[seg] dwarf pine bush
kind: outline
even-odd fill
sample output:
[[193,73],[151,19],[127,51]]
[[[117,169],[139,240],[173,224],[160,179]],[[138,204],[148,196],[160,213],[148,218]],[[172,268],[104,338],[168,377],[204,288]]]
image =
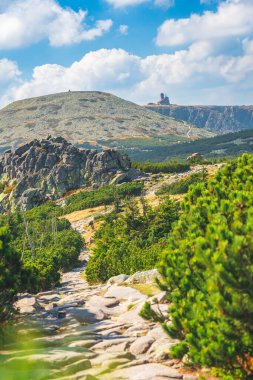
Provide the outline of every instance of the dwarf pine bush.
[[174,347],[172,354],[178,357],[187,354],[193,362],[201,365],[225,369],[225,373],[237,377],[239,372],[244,378],[252,378],[253,336],[253,156],[245,154],[233,163],[227,165],[218,172],[213,180],[191,187],[182,205],[182,213],[174,228],[166,248],[161,265],[161,272],[164,277],[164,286],[168,291],[168,295],[171,305],[169,309],[172,321],[164,327],[172,337],[178,338],[181,342]]

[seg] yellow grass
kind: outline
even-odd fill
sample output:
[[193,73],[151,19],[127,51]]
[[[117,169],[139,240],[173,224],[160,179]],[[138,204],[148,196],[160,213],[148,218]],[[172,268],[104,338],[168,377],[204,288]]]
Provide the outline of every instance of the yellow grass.
[[96,206],[98,207],[90,208],[83,210],[75,211],[69,214],[65,215],[64,215],[60,218],[63,218],[68,219],[71,223],[75,222],[94,216],[94,217],[105,210],[105,207],[103,206]]
[[160,291],[159,287],[154,283],[146,283],[142,284],[129,284],[128,286],[137,290],[141,293],[147,295],[148,297],[152,297],[159,293]]
[[86,244],[86,247],[90,249],[91,251],[94,247],[94,244],[93,239],[95,232],[100,228],[103,223],[103,221],[99,221],[94,223],[94,229],[89,226],[86,228],[84,234],[82,235]]

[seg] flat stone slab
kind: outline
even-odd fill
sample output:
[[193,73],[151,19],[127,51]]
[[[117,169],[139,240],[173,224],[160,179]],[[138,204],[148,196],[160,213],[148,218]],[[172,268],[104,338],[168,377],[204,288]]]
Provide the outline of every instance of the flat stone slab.
[[136,339],[133,343],[130,348],[130,352],[134,355],[140,355],[146,353],[151,346],[154,342],[154,338],[149,336],[144,336]]
[[161,364],[148,363],[148,364],[139,365],[131,367],[118,370],[106,375],[102,375],[101,379],[106,380],[152,380],[157,377],[161,377],[165,380],[172,379],[183,379],[183,375],[178,372],[177,370],[173,369]]
[[69,344],[68,347],[72,348],[81,347],[85,348],[89,348],[99,343],[99,340],[91,339],[87,339],[89,340],[78,340]]
[[115,297],[104,297],[96,295],[95,295],[88,299],[88,304],[102,307],[100,306],[111,308],[118,306],[119,302]]
[[117,318],[117,322],[120,323],[124,323],[128,324],[131,320],[132,323],[142,323],[143,321],[143,320],[139,315],[140,312],[143,306],[144,302],[140,302],[137,306],[135,306],[128,311],[124,312],[126,313],[121,313],[121,315]]
[[36,365],[36,368],[53,368],[57,369],[83,359],[86,359],[84,354],[70,351],[62,350],[50,350],[44,354],[37,354],[25,356],[21,356],[13,357],[7,360],[3,363],[6,367],[10,366],[13,368],[20,369],[23,365],[25,360],[28,366],[31,365]]
[[99,309],[95,309],[95,307],[92,311],[91,309],[88,310],[84,308],[68,308],[70,309],[66,309],[67,313],[73,317],[79,322],[81,323],[85,323],[92,324],[102,320],[106,318],[105,314]]
[[140,300],[144,300],[148,297],[147,296],[132,288],[127,286],[118,286],[112,285],[114,286],[109,287],[108,291],[105,293],[104,297],[107,298],[115,298],[119,300],[127,300],[130,302],[138,301]]
[[46,303],[59,301],[60,299],[60,298],[59,294],[55,293],[51,294],[47,294],[43,295],[43,294],[39,296],[39,302]]
[[102,351],[107,350],[113,346],[117,346],[123,343],[124,344],[129,344],[133,342],[134,342],[134,338],[124,337],[119,338],[117,337],[115,338],[104,340],[101,342],[92,347],[92,350],[95,351]]
[[19,307],[18,309],[20,314],[33,314],[37,311],[36,310],[33,306],[27,306],[23,307]]

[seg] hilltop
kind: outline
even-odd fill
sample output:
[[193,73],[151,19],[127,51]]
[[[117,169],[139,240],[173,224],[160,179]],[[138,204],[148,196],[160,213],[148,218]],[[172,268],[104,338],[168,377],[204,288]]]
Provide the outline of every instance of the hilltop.
[[209,132],[197,129],[188,124],[153,112],[133,103],[107,93],[106,92],[68,92],[17,101],[0,110],[0,154],[7,149],[14,148],[36,138],[44,138],[48,135],[61,136],[70,142],[85,148],[101,146],[105,147],[110,139],[125,140],[136,138],[149,138],[153,136],[166,136],[176,142],[192,140],[213,135]]
[[203,128],[217,134],[229,133],[247,129],[253,129],[253,106],[200,106],[198,105],[194,106],[176,105],[172,104],[168,105],[160,105],[150,104],[145,107],[146,109],[154,111],[162,115],[174,118],[177,120],[181,120],[191,124],[198,128]]

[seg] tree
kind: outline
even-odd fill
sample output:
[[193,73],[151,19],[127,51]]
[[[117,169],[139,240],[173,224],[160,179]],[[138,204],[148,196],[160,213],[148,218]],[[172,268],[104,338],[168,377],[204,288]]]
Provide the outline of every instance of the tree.
[[152,269],[157,265],[161,252],[164,247],[164,241],[166,237],[171,230],[172,224],[178,217],[178,206],[171,200],[168,198],[162,200],[157,208],[150,207],[143,198],[141,201],[141,206],[135,201],[128,199],[125,201],[123,214],[115,213],[105,216],[105,222],[95,234],[95,247],[94,252],[89,261],[86,270],[86,275],[89,282],[104,282],[111,277],[121,273],[130,274],[134,273],[138,271]]
[[0,229],[0,325],[11,317],[14,311],[12,305],[16,294],[19,288],[20,282],[20,277],[21,265],[20,256],[15,250],[11,248],[10,244],[10,240],[11,236],[9,230],[7,226],[2,226]]
[[172,303],[170,307],[171,323],[164,326],[170,335],[182,341],[172,349],[173,356],[182,356],[187,353],[194,363],[226,369],[226,373],[230,372],[235,375],[239,371],[245,378],[250,378],[250,359],[253,355],[253,201],[253,156],[244,154],[241,158],[221,169],[213,180],[191,187],[182,206],[182,214],[171,235],[161,266],[161,272],[164,277],[164,286],[168,291],[168,297]]

